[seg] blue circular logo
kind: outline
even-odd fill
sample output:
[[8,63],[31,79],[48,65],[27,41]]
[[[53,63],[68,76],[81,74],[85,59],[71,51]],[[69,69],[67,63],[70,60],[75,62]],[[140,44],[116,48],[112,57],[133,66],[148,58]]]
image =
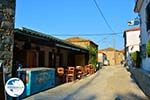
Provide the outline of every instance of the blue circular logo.
[[23,92],[25,88],[24,83],[22,82],[23,81],[18,78],[12,78],[10,79],[6,82],[5,89],[8,95],[12,96],[13,97],[19,97]]

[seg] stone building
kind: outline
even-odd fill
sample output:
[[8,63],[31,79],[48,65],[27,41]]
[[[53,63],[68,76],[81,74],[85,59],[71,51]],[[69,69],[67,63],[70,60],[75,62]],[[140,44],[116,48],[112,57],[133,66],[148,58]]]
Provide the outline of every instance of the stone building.
[[[78,46],[65,41],[43,33],[35,31],[30,29],[24,28],[20,29],[15,29],[14,34],[15,43],[14,48],[14,58],[13,60],[18,62],[19,61],[22,65],[23,63],[23,67],[27,67],[31,68],[38,67],[45,67],[54,68],[58,67],[77,66],[81,65],[82,66],[88,64],[88,50],[82,47],[80,47]],[[78,59],[79,58],[81,59]]]
[[92,41],[90,40],[85,39],[80,37],[72,37],[65,40],[67,41],[74,44],[78,45],[82,47],[85,47],[85,49],[88,45],[93,47],[98,48],[98,45]]
[[106,54],[99,50],[98,53],[98,62],[102,63],[103,65],[104,63],[104,61],[108,59],[107,58]]
[[123,51],[120,51],[113,48],[108,48],[104,49],[101,49],[100,52],[102,52],[106,54],[107,58],[108,61],[109,59],[109,64],[112,65],[120,64],[122,60],[123,62],[124,58],[124,54]]
[[90,40],[85,39],[80,37],[72,37],[65,40],[67,41],[74,44],[78,45],[85,48],[90,49],[89,52],[89,63],[94,62],[93,64],[97,64],[96,63],[98,60],[98,45],[92,41]]

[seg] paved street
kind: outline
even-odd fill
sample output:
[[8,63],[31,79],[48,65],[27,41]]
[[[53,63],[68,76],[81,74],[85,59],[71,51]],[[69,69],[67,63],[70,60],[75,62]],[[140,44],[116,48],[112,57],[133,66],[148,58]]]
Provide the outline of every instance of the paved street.
[[[99,71],[93,75],[90,76],[84,79],[76,81],[77,82],[68,83],[46,91],[36,94],[25,99],[26,100],[148,100],[146,97],[136,84],[130,77],[130,73],[126,71],[126,69],[119,65],[115,66],[107,66],[103,68]],[[117,98],[119,99],[116,99]]]

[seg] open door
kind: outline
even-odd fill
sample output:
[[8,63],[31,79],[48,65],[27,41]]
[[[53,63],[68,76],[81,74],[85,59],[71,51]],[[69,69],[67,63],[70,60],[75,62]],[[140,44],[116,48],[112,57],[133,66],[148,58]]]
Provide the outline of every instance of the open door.
[[29,67],[29,68],[33,68],[36,67],[36,61],[37,57],[36,56],[36,52],[31,50],[27,51],[27,63]]

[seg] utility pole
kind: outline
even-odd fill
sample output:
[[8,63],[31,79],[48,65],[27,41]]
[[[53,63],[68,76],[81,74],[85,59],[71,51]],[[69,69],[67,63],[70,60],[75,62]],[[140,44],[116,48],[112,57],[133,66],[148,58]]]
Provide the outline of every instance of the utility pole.
[[113,57],[114,55],[114,66],[116,63],[116,51],[115,47],[116,43],[116,37],[115,36],[116,34],[114,32],[113,37],[113,43],[114,53]]
[[0,69],[0,98],[1,100],[5,100],[7,99],[5,95],[7,95],[3,92],[5,91],[4,89],[5,81],[10,78],[12,77],[12,73],[13,59],[13,53],[14,37],[13,32],[15,20],[15,12],[16,0],[0,0],[0,59],[1,63],[2,63],[4,64],[0,64],[1,65],[2,65]]

